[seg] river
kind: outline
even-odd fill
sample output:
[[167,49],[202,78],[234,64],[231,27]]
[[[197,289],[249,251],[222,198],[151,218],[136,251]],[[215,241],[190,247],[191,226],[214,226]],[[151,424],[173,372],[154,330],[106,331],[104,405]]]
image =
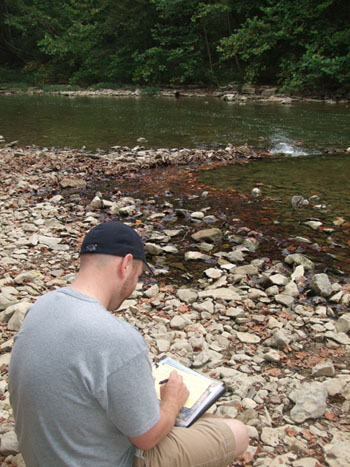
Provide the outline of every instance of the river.
[[218,98],[173,98],[144,96],[138,97],[76,97],[72,98],[46,95],[22,95],[8,96],[0,95],[0,133],[7,141],[18,140],[20,145],[31,145],[79,148],[83,146],[92,150],[109,148],[115,145],[136,146],[140,137],[147,139],[142,145],[150,147],[182,147],[217,148],[229,144],[238,145],[247,144],[274,152],[282,152],[296,155],[301,154],[319,153],[327,149],[345,150],[350,145],[349,136],[349,105],[335,105],[313,102],[288,105],[274,104],[248,103],[244,105],[224,102]]

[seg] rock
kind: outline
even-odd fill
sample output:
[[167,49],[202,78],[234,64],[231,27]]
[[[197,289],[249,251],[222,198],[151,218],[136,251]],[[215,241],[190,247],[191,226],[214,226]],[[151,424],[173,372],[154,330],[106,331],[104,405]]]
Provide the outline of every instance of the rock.
[[0,355],[0,368],[3,364],[4,365],[8,366],[10,362],[11,355],[8,351],[8,353],[4,353]]
[[267,361],[275,362],[276,363],[280,361],[280,353],[273,349],[271,349],[263,355],[263,358]]
[[98,196],[95,196],[92,201],[91,200],[90,207],[93,209],[101,209],[103,207],[103,203],[102,199]]
[[17,436],[16,437],[15,431],[12,430],[1,435],[0,446],[0,453],[3,455],[17,454],[19,451]]
[[263,443],[273,447],[276,447],[279,443],[279,430],[274,428],[266,427],[265,426],[262,430],[261,436],[261,440]]
[[270,282],[275,285],[285,285],[288,283],[288,279],[286,276],[279,274],[274,274],[269,277]]
[[24,319],[26,313],[31,305],[31,303],[27,301],[21,301],[14,305],[13,306],[13,311],[14,311],[11,317],[8,322],[8,326],[7,324],[8,329],[14,331],[18,331]]
[[347,432],[338,431],[334,433],[332,441],[328,444],[324,446],[324,450],[325,456],[327,462],[330,467],[346,467],[350,465],[350,432]]
[[292,296],[293,297],[297,297],[299,294],[299,290],[295,282],[291,281],[286,285],[284,289],[283,294]]
[[170,323],[170,327],[173,329],[183,329],[189,324],[188,321],[181,316],[177,315],[172,319]]
[[221,277],[223,273],[220,269],[214,268],[210,268],[204,271],[207,277],[214,279],[217,279]]
[[304,269],[303,265],[298,265],[294,270],[291,276],[292,280],[295,281],[304,276]]
[[199,211],[195,212],[192,212],[191,214],[191,218],[200,220],[204,218],[205,216],[205,214],[203,212]]
[[144,293],[148,298],[156,297],[159,293],[159,286],[156,284],[154,284],[154,285],[147,289]]
[[210,297],[214,299],[220,299],[228,301],[236,300],[240,300],[240,295],[236,292],[235,291],[228,288],[219,288],[217,289],[201,291],[197,295],[201,298],[205,298]]
[[321,227],[322,226],[322,222],[318,221],[307,221],[303,223],[308,226],[312,229],[314,230],[318,230],[320,226]]
[[332,331],[328,331],[325,333],[325,337],[329,338],[340,344],[346,345],[350,345],[350,337],[346,334],[342,332],[338,332],[338,333]]
[[294,264],[301,265],[303,266],[305,270],[310,270],[314,269],[314,263],[306,257],[303,255],[298,253],[294,253],[294,254],[287,255],[285,258],[285,262],[288,264]]
[[291,400],[295,402],[295,406],[291,409],[290,415],[293,421],[300,423],[310,418],[319,418],[323,415],[327,407],[326,403],[327,395],[327,391],[323,384],[317,382],[313,383],[304,383],[300,389],[292,391],[289,396]]
[[74,188],[85,187],[86,185],[86,181],[82,179],[66,178],[62,178],[64,179],[60,180],[60,186],[63,188]]
[[325,376],[333,377],[335,373],[335,370],[332,362],[328,360],[328,362],[319,363],[312,368],[312,373],[310,374],[314,377],[318,377]]
[[179,253],[179,251],[175,246],[171,245],[167,245],[163,247],[163,251],[166,253],[175,254]]
[[277,348],[282,350],[289,345],[290,340],[285,334],[283,331],[278,329],[279,330],[274,331],[273,335],[264,342],[264,344],[273,347]]
[[256,187],[254,187],[251,191],[251,192],[253,196],[257,197],[261,196],[262,193],[260,189]]
[[179,289],[177,292],[176,296],[182,301],[188,304],[190,304],[194,302],[197,299],[198,295],[196,291],[193,289],[186,288],[182,289]]
[[192,239],[193,239],[200,242],[203,241],[209,241],[214,242],[223,240],[222,239],[223,235],[220,229],[216,228],[210,228],[212,229],[207,229],[201,230],[191,235]]
[[262,339],[258,336],[252,333],[244,332],[237,332],[236,336],[241,342],[253,344],[259,343],[261,340]]
[[286,306],[289,307],[293,304],[294,301],[294,297],[290,295],[284,293],[282,294],[278,294],[274,296],[274,298],[276,302]]
[[30,271],[25,271],[19,274],[14,278],[14,282],[19,285],[26,283],[32,282],[39,278],[43,277],[40,271],[34,270]]
[[233,263],[245,261],[244,260],[244,256],[242,250],[238,249],[229,253],[228,252],[227,259]]
[[245,275],[253,275],[258,274],[258,269],[256,266],[252,265],[247,265],[245,266],[238,266],[233,268],[232,271],[234,274]]
[[317,467],[320,465],[317,459],[309,457],[306,457],[292,462],[292,466],[295,467]]
[[189,251],[185,253],[185,261],[196,261],[198,260],[207,261],[211,259],[211,256],[199,252],[193,251]]
[[336,329],[339,333],[340,332],[346,333],[350,331],[350,313],[346,313],[341,316],[336,323]]
[[163,251],[162,247],[159,246],[153,243],[145,243],[145,248],[146,252],[153,256],[155,256],[160,255]]
[[312,289],[315,293],[324,297],[329,297],[332,293],[332,286],[328,277],[326,273],[322,273],[318,274],[315,274],[312,279],[311,284]]
[[165,339],[157,339],[156,341],[159,352],[168,352],[170,348],[170,341]]

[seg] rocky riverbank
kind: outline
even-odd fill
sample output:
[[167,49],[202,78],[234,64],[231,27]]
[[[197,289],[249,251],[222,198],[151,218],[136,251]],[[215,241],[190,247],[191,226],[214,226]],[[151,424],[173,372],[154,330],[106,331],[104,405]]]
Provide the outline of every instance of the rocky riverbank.
[[163,89],[144,87],[128,89],[126,88],[114,89],[95,89],[91,88],[83,89],[70,89],[69,86],[56,86],[48,87],[44,90],[37,87],[30,87],[25,91],[15,88],[7,87],[0,88],[0,94],[6,95],[19,94],[44,94],[57,95],[69,97],[137,97],[143,95],[147,95],[160,96],[172,98],[191,97],[214,97],[219,98],[229,103],[235,103],[243,104],[247,102],[256,102],[264,104],[274,104],[276,103],[288,105],[297,102],[324,102],[329,104],[348,103],[349,99],[343,98],[310,96],[294,95],[281,92],[280,88],[276,86],[259,86],[247,84],[242,86],[235,84],[226,86],[222,86],[215,89],[187,87],[181,88],[165,88]]
[[[123,180],[133,179],[142,186],[139,173],[156,181],[156,170],[162,167],[185,170],[190,166],[217,163],[242,163],[265,156],[247,147],[228,147],[219,151],[176,149],[113,148],[109,151],[96,153],[31,147],[19,148],[11,144],[0,148],[0,170],[2,181],[0,192],[1,231],[0,310],[1,341],[0,368],[1,466],[24,465],[17,447],[7,387],[7,370],[14,338],[29,307],[41,293],[69,284],[77,270],[79,245],[86,231],[103,220],[119,218],[136,228],[145,241],[148,259],[155,269],[156,280],[146,279],[116,314],[125,318],[144,335],[154,361],[166,352],[183,363],[226,382],[227,392],[212,409],[217,414],[236,417],[248,424],[251,440],[249,450],[235,465],[312,467],[323,466],[348,466],[350,462],[350,283],[346,276],[325,274],[307,255],[296,251],[279,252],[278,259],[262,254],[259,247],[263,239],[262,232],[247,225],[242,218],[223,215],[206,191],[191,189],[189,179],[174,181],[162,192],[139,195],[124,191]],[[176,194],[169,191],[175,182],[179,186]]]

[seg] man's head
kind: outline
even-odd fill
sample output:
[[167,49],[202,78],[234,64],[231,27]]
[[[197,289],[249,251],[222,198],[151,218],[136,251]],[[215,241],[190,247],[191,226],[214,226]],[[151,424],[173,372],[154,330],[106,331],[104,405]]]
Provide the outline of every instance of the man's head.
[[80,254],[98,254],[124,257],[129,254],[133,255],[133,259],[141,260],[150,271],[153,274],[152,270],[147,263],[145,257],[144,246],[141,237],[130,227],[118,221],[108,221],[110,222],[105,222],[91,229],[86,235],[82,244]]
[[81,257],[79,273],[72,285],[72,287],[97,299],[107,308],[111,310],[117,309],[120,305],[134,290],[145,266],[153,273],[146,261],[143,243],[139,235],[133,229],[118,221],[111,221],[100,224],[89,231],[84,238],[80,251]]

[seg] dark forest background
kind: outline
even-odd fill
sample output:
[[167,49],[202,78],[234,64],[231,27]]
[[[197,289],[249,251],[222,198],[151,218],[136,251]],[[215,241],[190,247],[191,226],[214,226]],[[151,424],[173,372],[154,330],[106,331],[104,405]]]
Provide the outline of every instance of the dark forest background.
[[34,86],[48,83],[87,86],[95,85],[116,86],[128,85],[165,86],[174,85],[219,86],[233,82],[278,85],[285,91],[308,94],[349,96],[350,82],[350,0],[230,0],[214,1],[178,0],[0,0],[0,82],[23,82]]

